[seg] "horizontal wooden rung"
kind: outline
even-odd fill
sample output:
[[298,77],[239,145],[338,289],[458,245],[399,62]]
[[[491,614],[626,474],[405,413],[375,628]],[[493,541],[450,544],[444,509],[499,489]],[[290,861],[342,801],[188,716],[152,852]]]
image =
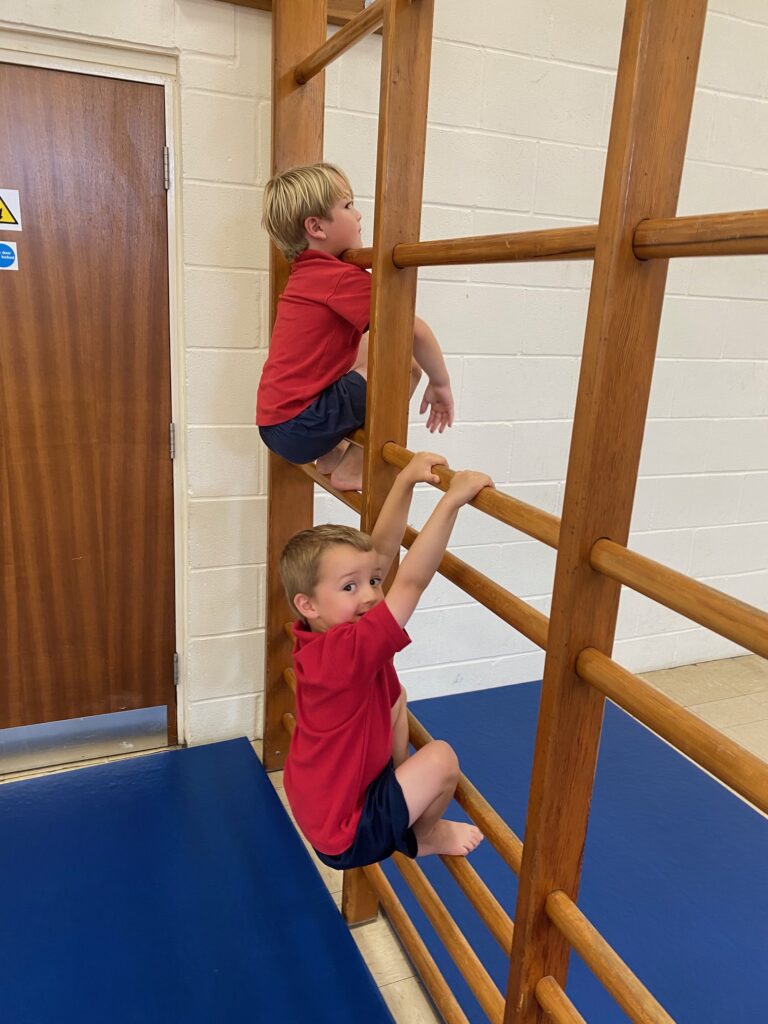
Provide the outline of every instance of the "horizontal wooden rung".
[[555,978],[548,976],[541,979],[535,987],[534,992],[538,1003],[546,1012],[549,1018],[556,1024],[586,1024],[585,1020],[575,1007]]
[[721,592],[607,539],[601,539],[594,544],[589,555],[592,568],[708,628],[763,657],[768,659],[768,613]]
[[619,706],[762,811],[768,814],[768,764],[641,679],[595,649],[587,648],[578,655],[576,666],[578,675]]
[[[559,539],[560,521],[558,517],[537,508],[492,488],[484,488],[470,504],[475,508],[554,548],[558,546]],[[388,442],[383,446],[382,453],[384,460],[392,465],[402,468],[410,462],[414,453],[396,443]],[[455,471],[441,466],[435,466],[434,471],[441,482],[435,486],[444,491],[448,490]]]
[[[486,839],[515,873],[519,874],[522,861],[523,844],[519,838],[475,787],[465,775],[461,774],[458,782],[455,798],[458,803],[480,829]],[[409,710],[408,712],[409,732],[410,743],[418,750],[432,740],[432,736]]]
[[[545,615],[455,556],[446,552],[437,568],[440,573],[541,648],[547,649],[548,620]],[[541,535],[551,537],[551,529],[547,520],[558,522],[557,518],[493,490],[485,489],[472,504],[477,504],[484,494],[488,495],[487,501],[494,502],[499,498],[512,509],[520,529],[527,527],[526,533],[535,530]],[[362,498],[359,492],[339,492],[330,486],[327,478],[317,472],[313,465],[303,465],[299,469],[359,513]],[[436,471],[441,478],[441,488],[447,490],[453,472],[436,466]],[[407,526],[402,544],[408,548],[412,545],[419,533]],[[412,454],[399,446],[387,444],[384,448],[404,453],[407,457],[403,464],[410,460]],[[506,518],[496,515],[507,523],[511,517],[508,513]]]
[[514,927],[512,920],[472,866],[466,857],[456,856],[441,856],[441,860],[463,891],[505,954],[510,956]]
[[302,85],[306,83],[360,40],[375,31],[383,23],[385,0],[376,0],[370,6],[356,15],[320,47],[295,67],[294,76],[296,83]]
[[676,1024],[671,1017],[568,896],[563,891],[554,891],[547,896],[545,904],[546,913],[598,979],[635,1024]]
[[283,678],[290,690],[295,694],[296,692],[296,679],[295,674],[292,668],[286,668],[283,672]]
[[640,259],[742,255],[755,255],[768,253],[768,209],[731,212],[647,220],[640,222],[635,232],[633,246],[636,257]]
[[462,974],[486,1015],[493,1024],[502,1024],[504,1013],[504,998],[454,920],[448,912],[435,890],[418,865],[412,860],[396,852],[392,859],[403,876],[449,954]]
[[354,491],[341,492],[334,488],[330,482],[330,478],[318,472],[314,464],[309,463],[296,467],[298,471],[302,472],[339,500],[360,514],[362,503],[362,497],[360,492]]
[[[542,613],[451,553],[446,552],[439,563],[438,572],[542,649],[546,650],[549,624],[548,618]],[[418,536],[418,532],[407,526],[402,544],[409,549]]]
[[468,1024],[468,1021],[421,937],[413,924],[380,866],[376,864],[363,868],[366,877],[378,897],[385,912],[403,944],[443,1019],[448,1024]]
[[[463,265],[510,262],[559,261],[593,259],[598,235],[597,225],[580,226],[397,244],[392,251],[393,263],[400,268],[426,266]],[[641,260],[693,257],[768,254],[768,210],[751,210],[701,215],[643,220],[636,226],[633,241],[634,255]],[[343,260],[362,267],[371,267],[372,249],[363,248],[346,252]]]
[[294,715],[289,712],[285,712],[281,717],[282,724],[291,737],[296,727],[296,721]]

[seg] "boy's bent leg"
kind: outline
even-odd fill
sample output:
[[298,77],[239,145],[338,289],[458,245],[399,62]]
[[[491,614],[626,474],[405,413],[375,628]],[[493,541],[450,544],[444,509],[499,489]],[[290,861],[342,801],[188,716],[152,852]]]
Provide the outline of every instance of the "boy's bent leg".
[[407,693],[401,685],[400,697],[392,708],[392,729],[393,733],[392,750],[393,763],[396,768],[405,761],[408,756],[409,732],[407,714]]
[[483,838],[476,826],[460,822],[444,820],[441,816],[453,797],[459,774],[458,760],[452,748],[442,740],[433,740],[404,761],[395,771],[409,810],[410,823],[418,842],[418,855],[438,854],[461,856],[471,852]]

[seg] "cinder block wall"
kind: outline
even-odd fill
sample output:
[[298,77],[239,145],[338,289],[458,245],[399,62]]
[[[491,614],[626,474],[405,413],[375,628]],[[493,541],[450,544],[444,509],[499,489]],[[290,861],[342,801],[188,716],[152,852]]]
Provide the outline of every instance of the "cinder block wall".
[[[254,393],[267,346],[267,246],[258,219],[269,163],[270,15],[208,0],[156,0],[127,15],[118,0],[62,6],[54,0],[5,0],[0,19],[44,31],[177,53],[180,103],[183,327],[186,487],[181,529],[185,531],[182,685],[187,738],[193,742],[260,732],[264,606],[265,457],[253,424]],[[563,0],[486,0],[469,11],[463,0],[437,0],[422,238],[434,238],[586,223],[597,219],[623,13],[622,0],[593,0],[576,6]],[[673,262],[633,523],[632,547],[760,606],[768,606],[768,258]],[[588,294],[589,264],[421,270],[418,311],[433,326],[448,356],[458,407],[457,425],[440,438],[426,434],[414,403],[409,445],[443,451],[453,466],[486,469],[501,489],[556,513],[560,510]],[[680,207],[681,214],[768,206],[768,9],[761,0],[711,0]],[[410,624],[413,644],[397,661],[411,697],[508,684],[540,676],[542,654],[445,581],[436,580]],[[330,69],[327,78],[326,157],[345,166],[357,191],[367,244],[372,232],[380,40],[372,36]],[[453,537],[457,554],[547,612],[555,553],[471,510],[463,512]],[[629,668],[643,670],[727,656],[739,649],[633,594],[622,600],[616,655]],[[325,495],[317,496],[316,520],[351,521],[347,511]],[[437,497],[429,490],[416,494],[413,523],[420,526]]]

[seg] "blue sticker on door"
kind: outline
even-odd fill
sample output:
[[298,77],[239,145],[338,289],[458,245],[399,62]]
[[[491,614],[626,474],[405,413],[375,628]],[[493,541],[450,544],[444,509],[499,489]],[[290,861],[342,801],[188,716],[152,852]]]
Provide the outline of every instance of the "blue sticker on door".
[[18,270],[17,250],[16,243],[6,242],[0,242],[0,270]]

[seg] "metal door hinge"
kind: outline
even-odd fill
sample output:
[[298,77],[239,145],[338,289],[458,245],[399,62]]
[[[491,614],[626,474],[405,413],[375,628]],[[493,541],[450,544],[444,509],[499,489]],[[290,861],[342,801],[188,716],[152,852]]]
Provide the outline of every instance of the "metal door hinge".
[[173,682],[175,687],[178,687],[179,683],[179,657],[177,652],[174,652],[173,659]]
[[175,459],[176,451],[176,446],[175,423],[171,422],[169,425],[169,451],[170,459]]
[[163,169],[164,189],[167,191],[170,187],[170,151],[168,146],[163,147]]

